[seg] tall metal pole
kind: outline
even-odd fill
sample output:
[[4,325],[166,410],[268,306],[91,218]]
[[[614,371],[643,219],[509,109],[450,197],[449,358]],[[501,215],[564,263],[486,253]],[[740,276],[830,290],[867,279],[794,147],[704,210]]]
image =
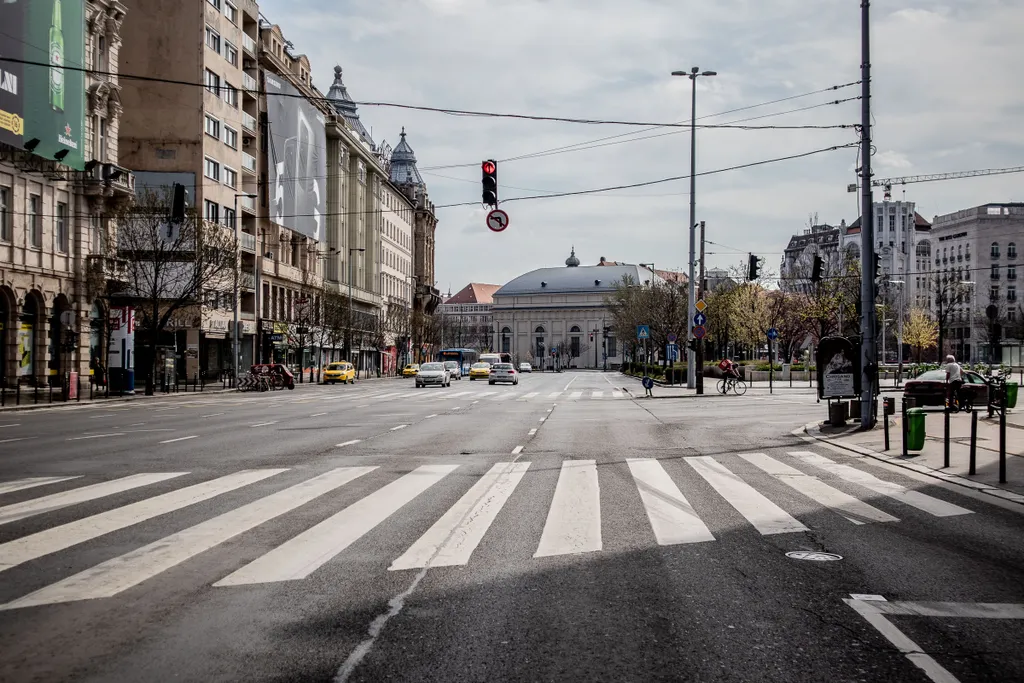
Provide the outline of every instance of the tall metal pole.
[[[689,225],[688,310],[686,325],[688,342],[692,337],[692,322],[695,312],[695,231],[696,225],[695,210],[695,129],[696,107],[696,83],[699,67],[692,67],[690,76],[691,84],[691,148],[689,214]],[[696,387],[696,355],[687,343],[687,388],[692,389]]]
[[861,358],[861,427],[867,429],[874,425],[875,417],[872,409],[874,393],[874,376],[877,369],[876,346],[874,260],[874,230],[871,173],[870,38],[869,6],[871,0],[861,0],[861,41],[862,53],[861,76],[862,106],[861,157],[861,320],[862,353]]
[[238,333],[239,321],[239,270],[241,265],[240,261],[239,242],[238,193],[234,198],[233,226],[235,235],[235,262],[233,290],[233,323],[232,334],[233,360],[232,364],[234,379],[234,386],[238,387],[239,371],[239,337]]
[[348,248],[348,292],[349,296],[348,317],[346,349],[349,363],[352,363],[352,343],[353,303],[352,280],[352,258],[353,248]]
[[[705,223],[702,219],[700,222],[700,255],[699,284],[699,295],[701,299],[706,295],[705,288]],[[704,365],[704,340],[697,340],[696,363],[696,393],[699,395],[704,393],[703,369]],[[686,325],[692,325],[692,318]]]

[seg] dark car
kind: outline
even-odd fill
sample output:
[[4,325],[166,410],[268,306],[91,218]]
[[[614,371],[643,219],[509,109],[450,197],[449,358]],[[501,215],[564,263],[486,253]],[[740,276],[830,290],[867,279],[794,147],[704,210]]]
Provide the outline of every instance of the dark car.
[[[904,396],[915,398],[919,407],[930,406],[944,407],[947,389],[945,369],[938,369],[925,372],[913,379],[906,382],[904,386]],[[962,371],[964,383],[961,389],[961,393],[964,403],[969,403],[975,406],[983,406],[987,404],[988,398],[988,385],[980,374],[972,371]]]

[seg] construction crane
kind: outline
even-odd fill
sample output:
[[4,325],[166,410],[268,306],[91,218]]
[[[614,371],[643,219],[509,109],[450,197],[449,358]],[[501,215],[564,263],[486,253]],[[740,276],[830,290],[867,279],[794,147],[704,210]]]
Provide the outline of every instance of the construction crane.
[[[1024,166],[1003,168],[974,170],[924,175],[898,177],[872,180],[870,184],[874,187],[884,187],[887,199],[893,185],[904,185],[914,183],[937,181],[996,175],[1024,172]],[[847,190],[851,192],[857,192],[857,184],[850,184]]]

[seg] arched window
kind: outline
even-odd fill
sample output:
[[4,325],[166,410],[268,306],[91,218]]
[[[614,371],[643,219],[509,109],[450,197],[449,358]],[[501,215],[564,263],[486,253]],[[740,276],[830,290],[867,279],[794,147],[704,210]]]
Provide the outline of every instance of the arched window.
[[544,334],[545,330],[543,326],[537,326],[535,330],[535,333],[540,334]]
[[991,258],[999,258],[1000,253],[999,252],[999,246],[998,242],[993,242],[991,245]]
[[575,334],[580,334],[581,330],[579,326],[575,325],[571,327],[570,333]]
[[1016,252],[1016,246],[1014,242],[1010,242],[1007,246],[1007,254],[1008,258],[1016,258],[1017,253]]
[[510,353],[511,336],[511,332],[510,328],[506,326],[501,329],[501,353]]

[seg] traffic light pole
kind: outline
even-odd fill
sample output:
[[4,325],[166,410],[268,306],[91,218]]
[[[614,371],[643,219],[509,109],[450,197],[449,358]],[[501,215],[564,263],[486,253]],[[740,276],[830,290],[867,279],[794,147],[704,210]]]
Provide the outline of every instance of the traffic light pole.
[[[698,298],[703,299],[706,294],[705,289],[705,222],[700,220],[700,261],[699,278],[698,282],[699,290]],[[696,359],[696,394],[701,395],[704,393],[703,369],[704,365],[704,339],[697,340]],[[687,325],[692,325],[692,318]]]
[[861,427],[865,429],[872,427],[875,421],[873,406],[875,372],[877,368],[876,347],[874,259],[875,247],[871,175],[870,44],[869,0],[861,0],[861,37],[862,59],[861,69],[862,111],[861,136],[861,299]]

